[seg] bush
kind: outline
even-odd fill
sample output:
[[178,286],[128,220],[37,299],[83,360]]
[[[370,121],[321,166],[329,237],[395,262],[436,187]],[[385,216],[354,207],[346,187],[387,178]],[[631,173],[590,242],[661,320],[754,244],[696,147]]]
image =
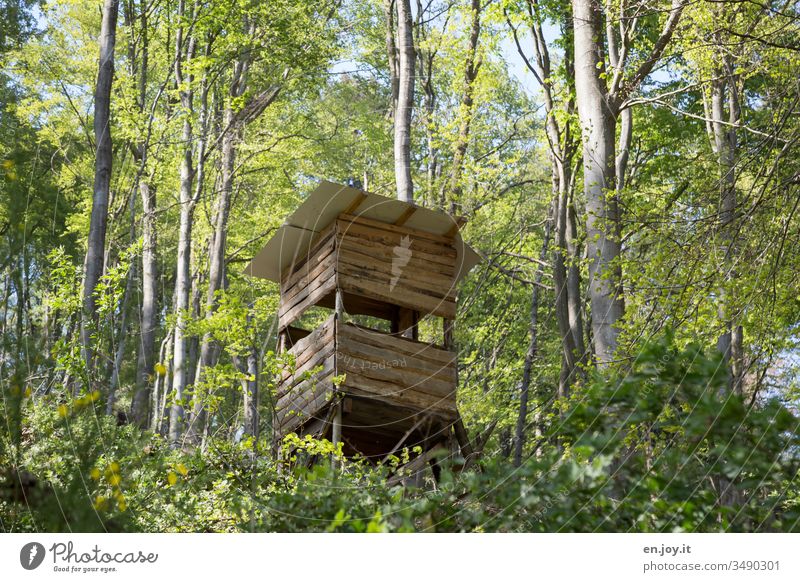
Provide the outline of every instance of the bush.
[[328,442],[289,436],[280,461],[273,458],[266,439],[233,444],[223,439],[210,438],[206,450],[172,451],[161,436],[117,424],[105,414],[97,391],[75,398],[39,396],[4,386],[2,444],[3,494],[0,498],[0,520],[5,531],[452,531],[797,531],[799,517],[796,485],[798,466],[798,419],[774,399],[752,406],[727,392],[725,375],[719,357],[706,355],[699,347],[677,348],[669,336],[644,348],[631,370],[611,380],[597,378],[560,405],[561,414],[553,418],[546,434],[519,469],[501,457],[488,458],[465,472],[453,459],[440,459],[440,482],[426,489],[386,485],[396,466],[375,467],[359,459],[346,459]]

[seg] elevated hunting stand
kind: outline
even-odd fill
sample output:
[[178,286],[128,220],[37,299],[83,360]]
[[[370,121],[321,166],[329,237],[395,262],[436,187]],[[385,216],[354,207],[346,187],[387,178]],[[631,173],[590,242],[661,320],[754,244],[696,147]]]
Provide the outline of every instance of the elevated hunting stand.
[[[480,259],[459,237],[460,222],[450,215],[324,181],[290,217],[249,265],[248,273],[280,283],[279,349],[294,354],[294,371],[285,371],[278,387],[274,433],[276,443],[291,432],[323,436],[343,445],[345,455],[359,454],[377,461],[406,447],[421,446],[424,456],[436,447],[451,445],[454,424],[465,437],[456,406],[457,358],[452,341],[452,324],[456,314],[456,284]],[[441,343],[420,341],[420,324],[424,318],[442,318],[442,325],[423,327],[429,337],[442,337]],[[333,311],[326,318],[319,308]],[[347,323],[346,315],[357,321]]]

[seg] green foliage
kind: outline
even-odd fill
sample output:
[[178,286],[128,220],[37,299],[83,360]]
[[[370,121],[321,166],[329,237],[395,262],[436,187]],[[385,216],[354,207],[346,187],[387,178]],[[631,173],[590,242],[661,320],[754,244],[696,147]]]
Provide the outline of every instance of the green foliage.
[[725,372],[717,356],[709,357],[698,347],[678,348],[669,336],[644,348],[630,371],[609,382],[598,378],[562,404],[562,415],[552,421],[543,443],[517,469],[500,457],[489,458],[467,472],[442,457],[442,475],[435,489],[387,484],[418,451],[403,451],[384,467],[357,458],[348,459],[328,441],[288,435],[278,460],[271,460],[268,441],[210,439],[207,450],[184,453],[170,450],[161,437],[111,423],[102,413],[97,392],[55,406],[45,398],[22,397],[26,433],[21,444],[7,443],[20,454],[14,467],[35,473],[42,481],[27,504],[0,501],[3,527],[8,531],[34,530],[219,531],[796,531],[800,525],[800,511],[794,486],[800,466],[798,419],[775,400],[756,408],[723,392]]
[[[580,135],[574,104],[570,3],[562,0],[483,2],[476,78],[464,103],[471,2],[426,2],[427,16],[414,25],[419,71],[410,140],[416,203],[469,218],[460,233],[486,259],[460,285],[455,340],[459,353],[458,406],[472,438],[497,423],[480,460],[465,471],[463,459],[440,458],[440,482],[400,474],[420,450],[400,450],[380,466],[347,458],[329,442],[291,436],[275,451],[271,431],[279,378],[296,367],[293,356],[277,352],[278,285],[246,275],[244,267],[319,179],[362,181],[371,192],[394,196],[393,119],[383,3],[376,0],[323,1],[188,0],[179,19],[176,2],[126,2],[121,5],[111,109],[114,150],[104,276],[97,291],[97,321],[89,324],[98,364],[90,377],[81,347],[82,266],[91,208],[95,148],[92,123],[100,15],[96,2],[11,0],[0,28],[0,529],[10,531],[792,531],[798,530],[797,432],[800,257],[798,239],[797,77],[797,9],[720,3],[686,4],[682,22],[654,73],[628,97],[634,121],[625,188],[620,191],[624,314],[618,369],[574,381],[569,399],[556,399],[562,357],[551,264],[554,242],[540,255],[553,197],[552,163],[538,82],[523,77],[508,26],[518,27],[527,53],[532,20],[540,16],[550,51],[554,117],[564,132]],[[189,377],[181,406],[204,405],[209,431],[195,450],[171,450],[162,435],[171,397],[179,176],[187,144],[195,168],[190,307],[183,314]],[[720,158],[707,132],[708,100],[723,59],[730,59],[742,114],[736,130],[734,260],[720,224]],[[140,375],[143,182],[155,193],[154,236],[157,267],[155,353]],[[224,289],[208,298],[208,259],[223,172],[221,144],[227,134],[235,150],[230,216],[224,235]],[[532,280],[543,269],[523,465],[515,469],[507,458],[519,411],[520,381],[528,343]],[[712,353],[727,320],[720,315],[720,298],[744,332],[743,348],[748,388],[744,397],[728,395],[725,365]],[[592,340],[580,156],[576,154],[569,196],[579,219],[570,263],[578,266],[587,346]],[[609,2],[611,28],[635,21],[635,43],[627,53],[626,71],[645,63],[667,15],[659,9],[619,23],[620,1]],[[142,375],[151,390],[152,433],[123,424]],[[243,434],[243,396],[258,386],[259,437]],[[178,25],[196,42],[179,84],[174,71]],[[450,188],[456,150],[465,119],[471,121],[458,184]],[[428,316],[420,326],[422,340],[442,343],[441,320]],[[311,330],[331,314],[322,308],[305,313],[297,325]],[[114,409],[120,424],[105,414],[112,370],[118,372]],[[195,373],[202,341],[212,346],[214,363]],[[388,330],[389,322],[359,316],[358,323]],[[180,138],[184,120],[193,123],[192,145]],[[257,116],[259,99],[274,93],[274,100]],[[608,82],[617,71],[606,62],[601,76]],[[194,91],[191,108],[179,99],[186,90]],[[226,110],[242,123],[226,128]],[[201,138],[208,149],[199,172]]]

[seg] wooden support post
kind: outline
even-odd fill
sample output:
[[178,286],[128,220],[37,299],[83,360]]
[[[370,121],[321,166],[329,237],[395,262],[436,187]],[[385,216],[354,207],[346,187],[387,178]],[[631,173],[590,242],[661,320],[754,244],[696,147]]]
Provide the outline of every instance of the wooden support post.
[[400,333],[402,337],[418,340],[418,333],[419,311],[403,307],[399,307],[397,312],[396,323],[393,327],[397,327],[395,333]]
[[445,318],[443,320],[443,345],[446,350],[455,351],[454,328],[454,320]]
[[[340,398],[334,405],[334,411],[332,421],[332,443],[336,448],[342,441],[342,402]],[[338,469],[338,462],[335,457],[333,460],[333,467]]]
[[343,293],[341,289],[337,286],[335,294],[335,309],[336,315],[338,320],[342,321],[344,314],[344,304]]
[[[332,427],[331,434],[332,443],[336,448],[342,441],[342,419],[343,403],[341,397],[334,396],[336,399],[333,405]],[[344,316],[344,303],[342,290],[337,286],[335,294],[335,310],[337,322],[343,322]],[[338,461],[334,458],[333,463],[333,467],[338,469]]]
[[334,405],[334,412],[332,422],[332,441],[334,445],[338,445],[341,441],[342,417],[342,405],[341,400]]

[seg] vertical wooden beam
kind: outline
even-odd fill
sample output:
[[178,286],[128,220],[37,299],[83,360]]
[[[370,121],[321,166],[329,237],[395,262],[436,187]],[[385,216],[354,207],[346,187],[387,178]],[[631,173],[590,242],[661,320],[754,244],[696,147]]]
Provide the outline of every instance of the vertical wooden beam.
[[[332,443],[336,448],[342,441],[342,411],[343,405],[341,399],[337,399],[334,405],[334,409],[332,421]],[[332,464],[334,469],[338,468],[338,460],[334,457]]]
[[401,333],[402,337],[418,340],[418,333],[419,311],[402,307],[398,307],[396,328],[398,329],[395,333]]
[[334,412],[332,422],[332,441],[334,445],[338,445],[341,441],[342,417],[342,404],[341,399],[334,404]]
[[443,344],[444,348],[451,351],[455,351],[454,328],[454,320],[445,318],[443,320]]
[[336,316],[337,320],[342,321],[344,314],[344,306],[343,293],[340,287],[337,286],[335,294],[335,308]]
[[[331,437],[332,443],[336,448],[342,442],[342,412],[343,406],[342,399],[334,395],[335,400],[332,421],[332,432]],[[335,297],[335,313],[336,325],[343,323],[344,315],[344,308],[343,293],[340,287],[337,285]],[[338,462],[334,457],[333,464],[334,469],[338,467]],[[334,339],[336,336],[336,329],[334,332]],[[334,345],[334,352],[338,348]]]

